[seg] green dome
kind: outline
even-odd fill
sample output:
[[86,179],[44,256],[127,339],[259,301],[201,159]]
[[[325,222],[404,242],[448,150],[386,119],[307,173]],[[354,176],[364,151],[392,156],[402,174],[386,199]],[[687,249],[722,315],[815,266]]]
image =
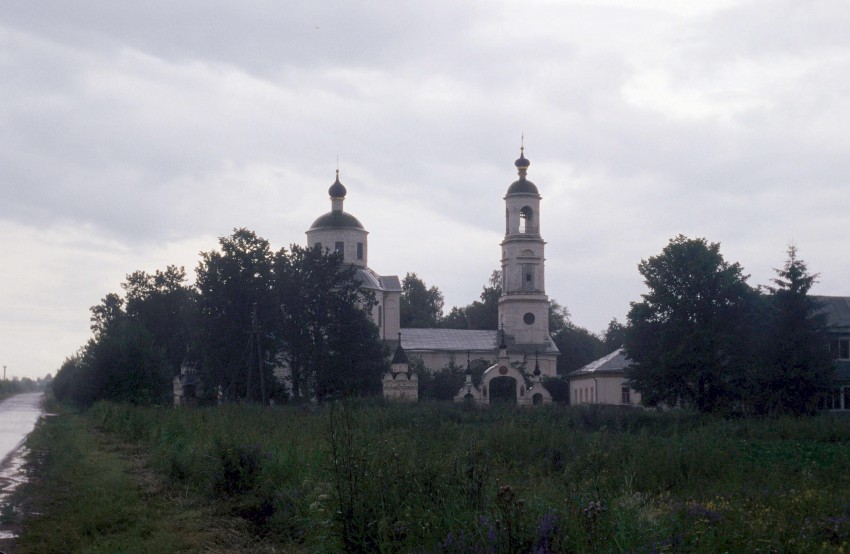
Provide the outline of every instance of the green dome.
[[314,221],[309,230],[328,229],[352,229],[365,230],[357,218],[345,212],[339,211],[331,211],[321,216]]

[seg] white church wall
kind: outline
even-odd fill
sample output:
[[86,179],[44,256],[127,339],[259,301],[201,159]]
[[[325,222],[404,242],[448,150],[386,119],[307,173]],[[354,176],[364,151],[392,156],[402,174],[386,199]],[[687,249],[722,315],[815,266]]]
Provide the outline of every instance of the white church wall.
[[[344,246],[343,258],[345,263],[366,267],[368,260],[368,255],[367,232],[362,230],[352,229],[318,229],[307,232],[308,246],[313,248],[317,243],[321,243],[322,250],[327,249],[334,252],[336,242],[343,242]],[[358,258],[358,244],[362,245],[360,248],[362,252],[362,258]]]
[[625,377],[621,374],[602,374],[594,377],[590,375],[570,378],[570,401],[573,405],[584,404],[626,405],[639,406],[641,401],[640,393],[629,387],[629,404],[623,404],[623,388],[627,387]]

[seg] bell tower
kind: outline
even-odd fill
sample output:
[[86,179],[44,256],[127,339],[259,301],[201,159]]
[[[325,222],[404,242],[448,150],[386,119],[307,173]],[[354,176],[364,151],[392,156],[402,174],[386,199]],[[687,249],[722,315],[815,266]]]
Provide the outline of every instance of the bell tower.
[[542,354],[543,374],[555,375],[554,359],[557,349],[551,357],[547,355],[554,347],[550,339],[548,321],[549,300],[545,293],[544,250],[545,243],[541,236],[540,195],[536,186],[526,177],[530,162],[524,157],[524,145],[519,158],[514,162],[520,178],[510,185],[504,198],[506,205],[506,231],[504,239],[501,243],[502,294],[499,300],[499,323],[504,326],[505,334],[513,338],[512,359],[514,353],[523,353],[527,356]]

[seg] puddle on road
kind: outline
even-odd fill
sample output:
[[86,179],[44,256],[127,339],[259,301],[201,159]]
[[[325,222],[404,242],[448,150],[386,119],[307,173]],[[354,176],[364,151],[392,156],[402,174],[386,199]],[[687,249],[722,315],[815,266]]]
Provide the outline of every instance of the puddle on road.
[[32,431],[41,414],[41,403],[42,393],[23,393],[0,402],[0,456],[0,552],[12,548],[20,530],[21,507],[14,504],[15,494],[18,488],[29,480],[24,461],[29,451],[25,447],[26,436]]
[[23,445],[6,458],[0,466],[0,540],[17,538],[16,525],[16,507],[10,503],[11,498],[16,489],[27,481],[26,474],[24,468],[27,449]]

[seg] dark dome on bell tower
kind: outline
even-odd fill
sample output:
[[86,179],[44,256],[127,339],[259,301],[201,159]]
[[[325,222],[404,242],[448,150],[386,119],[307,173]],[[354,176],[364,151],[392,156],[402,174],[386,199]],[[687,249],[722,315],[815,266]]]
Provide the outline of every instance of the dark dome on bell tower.
[[336,178],[334,182],[330,187],[328,191],[330,198],[345,198],[347,191],[344,185],[342,185],[339,179],[339,171],[337,168],[336,173]]
[[539,192],[535,184],[527,179],[526,176],[527,170],[530,165],[530,161],[524,156],[524,146],[522,146],[520,156],[515,162],[515,165],[518,171],[519,179],[510,185],[507,191],[507,195],[520,194],[530,194],[539,195]]

